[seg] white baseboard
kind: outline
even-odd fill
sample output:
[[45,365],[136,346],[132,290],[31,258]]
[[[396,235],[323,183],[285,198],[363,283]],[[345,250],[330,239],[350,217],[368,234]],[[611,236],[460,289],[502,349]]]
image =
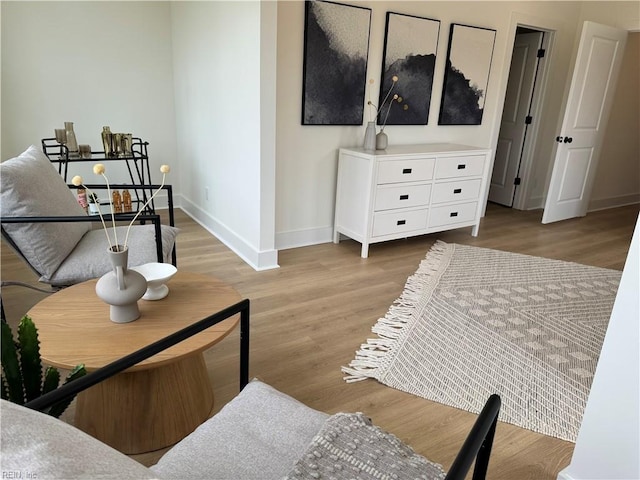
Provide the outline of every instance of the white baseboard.
[[316,228],[284,232],[276,233],[275,243],[276,249],[281,250],[319,244],[332,242],[333,236],[333,227],[323,227],[321,228]]
[[[630,205],[636,204],[640,204],[640,193],[635,194],[630,194],[613,197],[602,198],[598,199],[592,199],[589,203],[588,212],[591,212]],[[545,205],[545,199],[542,197],[532,197],[526,204],[525,210],[530,210],[543,209]]]
[[543,197],[533,197],[529,199],[529,200],[526,204],[525,210],[535,210],[544,208],[545,202],[545,198]]
[[278,261],[278,250],[258,251],[225,225],[203,210],[198,206],[183,196],[177,196],[174,200],[175,206],[179,206],[184,212],[223,243],[244,261],[257,271],[279,268]]
[[635,194],[630,194],[613,197],[604,198],[596,199],[592,199],[589,203],[588,210],[589,212],[625,206],[640,203],[640,192]]

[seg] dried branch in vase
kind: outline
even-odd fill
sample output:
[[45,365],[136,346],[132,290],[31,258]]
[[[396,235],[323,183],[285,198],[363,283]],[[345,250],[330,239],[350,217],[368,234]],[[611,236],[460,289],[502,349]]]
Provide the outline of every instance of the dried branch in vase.
[[[403,98],[397,94],[395,94],[390,98],[391,93],[395,88],[398,82],[399,78],[397,75],[391,77],[392,83],[379,107],[372,103],[370,99],[368,100],[367,104],[375,110],[374,120],[379,121],[381,117],[381,115],[387,103],[387,108],[381,127],[381,132],[384,131],[392,105],[395,103],[399,104],[403,102]],[[402,108],[406,110],[410,107],[405,103]],[[374,85],[374,80],[370,79],[369,84]]]

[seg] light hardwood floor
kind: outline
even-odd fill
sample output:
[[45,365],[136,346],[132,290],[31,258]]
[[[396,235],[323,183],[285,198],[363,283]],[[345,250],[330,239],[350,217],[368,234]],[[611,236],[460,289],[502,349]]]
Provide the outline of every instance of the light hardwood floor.
[[[330,413],[341,411],[361,411],[371,417],[375,423],[393,433],[433,461],[449,466],[473,423],[475,415],[407,394],[370,380],[349,384],[343,381],[340,367],[349,363],[359,345],[372,335],[370,329],[399,295],[408,276],[412,274],[435,240],[485,247],[622,270],[638,213],[637,205],[591,213],[587,217],[546,225],[540,223],[541,211],[522,212],[490,204],[477,238],[471,237],[470,228],[371,245],[369,259],[359,258],[360,244],[351,240],[280,251],[278,269],[256,272],[180,210],[176,216],[181,232],[178,238],[178,268],[214,275],[235,287],[242,296],[251,299],[251,377],[257,377],[314,408]],[[487,478],[495,480],[555,479],[558,472],[569,464],[574,444],[500,422]],[[214,386],[217,410],[237,394],[239,332],[235,332],[206,353],[209,374]],[[9,320],[12,324],[44,295],[12,286],[3,290],[3,300]],[[2,279],[25,280],[36,285],[35,277],[3,243],[2,254]],[[135,457],[143,463],[152,464],[161,452]]]

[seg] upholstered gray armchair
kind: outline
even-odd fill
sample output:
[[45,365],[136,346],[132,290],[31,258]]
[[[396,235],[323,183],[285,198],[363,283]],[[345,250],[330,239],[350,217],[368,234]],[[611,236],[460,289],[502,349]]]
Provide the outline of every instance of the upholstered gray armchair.
[[[0,197],[2,234],[6,241],[28,264],[39,276],[39,280],[54,287],[63,287],[101,276],[111,268],[106,253],[108,245],[99,217],[87,215],[77,201],[73,192],[58,173],[47,157],[34,145],[18,156],[0,163]],[[152,262],[175,262],[175,240],[178,230],[173,225],[173,215],[171,210],[170,225],[162,225],[158,214],[144,214],[137,218],[146,224],[132,226],[128,239],[129,253],[129,265],[134,266]],[[118,238],[124,238],[127,226],[117,226]],[[118,215],[117,220],[131,221],[134,215]],[[167,191],[170,209],[173,208],[171,187]]]

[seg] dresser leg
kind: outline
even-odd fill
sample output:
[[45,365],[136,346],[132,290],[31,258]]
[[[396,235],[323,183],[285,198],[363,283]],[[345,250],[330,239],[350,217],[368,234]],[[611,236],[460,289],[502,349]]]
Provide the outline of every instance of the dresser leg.
[[368,256],[369,244],[364,242],[362,243],[361,252],[361,258],[368,258]]
[[479,224],[477,224],[472,227],[472,231],[471,233],[473,237],[477,237],[479,230]]

